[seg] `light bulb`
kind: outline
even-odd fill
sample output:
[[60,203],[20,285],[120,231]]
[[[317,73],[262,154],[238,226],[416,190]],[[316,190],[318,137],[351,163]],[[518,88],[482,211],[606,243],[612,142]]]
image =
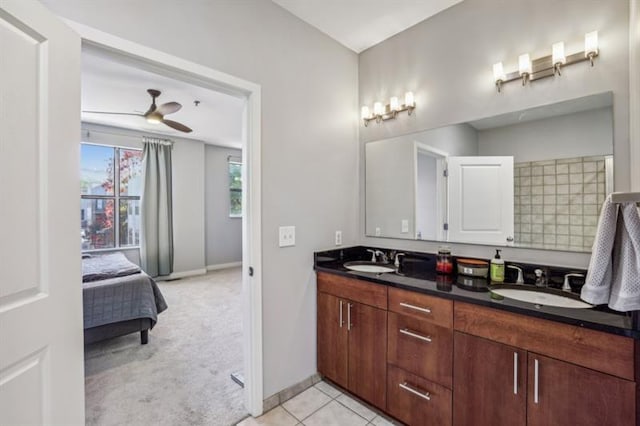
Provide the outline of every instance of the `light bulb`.
[[564,42],[557,42],[552,45],[552,64],[554,65],[561,64],[565,64],[566,62],[566,58],[564,48]]
[[594,56],[598,54],[598,31],[594,31],[589,33],[585,34],[585,57],[590,57]]
[[370,118],[370,111],[368,106],[363,106],[361,109],[361,117],[362,119],[366,119]]
[[497,63],[493,65],[493,70],[494,82],[502,81],[506,81],[506,76],[504,70],[502,62]]
[[396,111],[400,109],[399,106],[399,102],[398,97],[394,97],[396,96],[390,98],[390,110],[392,111]]
[[519,56],[519,73],[522,77],[523,74],[531,74],[532,72],[532,66],[529,54],[523,54]]
[[384,108],[381,102],[375,102],[374,105],[374,115],[379,116],[377,115],[382,115],[384,112]]
[[414,96],[413,92],[406,92],[405,95],[405,106],[408,107],[414,107],[415,105]]

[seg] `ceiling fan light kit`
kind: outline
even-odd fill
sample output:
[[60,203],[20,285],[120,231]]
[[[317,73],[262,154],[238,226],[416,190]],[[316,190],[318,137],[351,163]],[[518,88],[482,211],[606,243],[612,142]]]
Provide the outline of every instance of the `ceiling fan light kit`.
[[152,103],[147,112],[143,114],[133,113],[110,112],[100,111],[82,111],[86,113],[124,115],[128,115],[144,117],[148,123],[157,124],[162,123],[176,130],[186,133],[192,132],[192,129],[185,125],[176,121],[165,119],[165,115],[177,112],[183,107],[179,102],[168,102],[156,107],[156,98],[160,96],[161,91],[154,89],[148,89],[147,91],[152,98]]

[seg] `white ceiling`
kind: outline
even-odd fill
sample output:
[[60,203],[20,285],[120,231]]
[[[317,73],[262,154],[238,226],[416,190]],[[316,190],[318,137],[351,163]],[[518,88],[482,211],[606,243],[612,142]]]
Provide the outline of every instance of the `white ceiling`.
[[[134,113],[145,113],[151,103],[151,98],[147,92],[148,88],[159,89],[162,93],[156,101],[157,106],[166,102],[175,101],[182,104],[182,109],[175,113],[167,115],[167,119],[180,122],[194,130],[190,133],[184,133],[173,129],[163,124],[150,124],[143,117],[82,113],[82,121],[156,133],[172,136],[199,140],[212,144],[241,149],[242,119],[244,100],[167,77],[138,68],[131,65],[117,62],[107,54],[95,49],[83,49],[82,60],[82,111],[89,110]],[[200,100],[198,108],[194,104],[194,100]]]
[[272,0],[274,2],[342,44],[358,53],[462,1],[463,0]]

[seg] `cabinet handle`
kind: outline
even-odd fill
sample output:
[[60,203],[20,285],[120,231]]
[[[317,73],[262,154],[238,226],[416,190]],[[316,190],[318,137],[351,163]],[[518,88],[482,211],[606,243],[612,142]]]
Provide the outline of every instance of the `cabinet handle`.
[[431,309],[427,308],[425,308],[409,304],[404,302],[399,302],[400,306],[407,308],[412,309],[426,313],[431,313]]
[[351,303],[347,303],[347,330],[350,331],[352,326],[351,317],[351,311],[352,305]]
[[339,308],[340,310],[339,314],[339,318],[340,328],[342,328],[344,323],[343,318],[343,301],[341,300],[339,300]]
[[414,338],[422,340],[429,343],[433,341],[432,340],[430,336],[429,337],[420,335],[413,332],[406,328],[402,329],[398,329],[400,333]]
[[431,397],[429,392],[424,393],[414,389],[407,384],[407,382],[399,383],[399,387],[406,391],[407,391],[411,393],[428,401],[430,401]]
[[535,358],[534,365],[534,403],[537,404],[539,403],[539,361]]
[[514,376],[513,389],[514,395],[518,395],[518,353],[514,351],[514,362],[513,366],[514,372]]

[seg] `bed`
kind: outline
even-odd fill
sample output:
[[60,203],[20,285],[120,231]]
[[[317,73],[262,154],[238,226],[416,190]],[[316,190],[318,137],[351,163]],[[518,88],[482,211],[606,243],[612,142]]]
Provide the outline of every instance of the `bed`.
[[149,331],[156,324],[159,314],[167,309],[167,305],[155,281],[145,273],[136,265],[131,262],[120,252],[101,255],[83,255],[83,306],[84,338],[85,344],[93,343],[99,341],[140,331],[141,344],[147,344]]

